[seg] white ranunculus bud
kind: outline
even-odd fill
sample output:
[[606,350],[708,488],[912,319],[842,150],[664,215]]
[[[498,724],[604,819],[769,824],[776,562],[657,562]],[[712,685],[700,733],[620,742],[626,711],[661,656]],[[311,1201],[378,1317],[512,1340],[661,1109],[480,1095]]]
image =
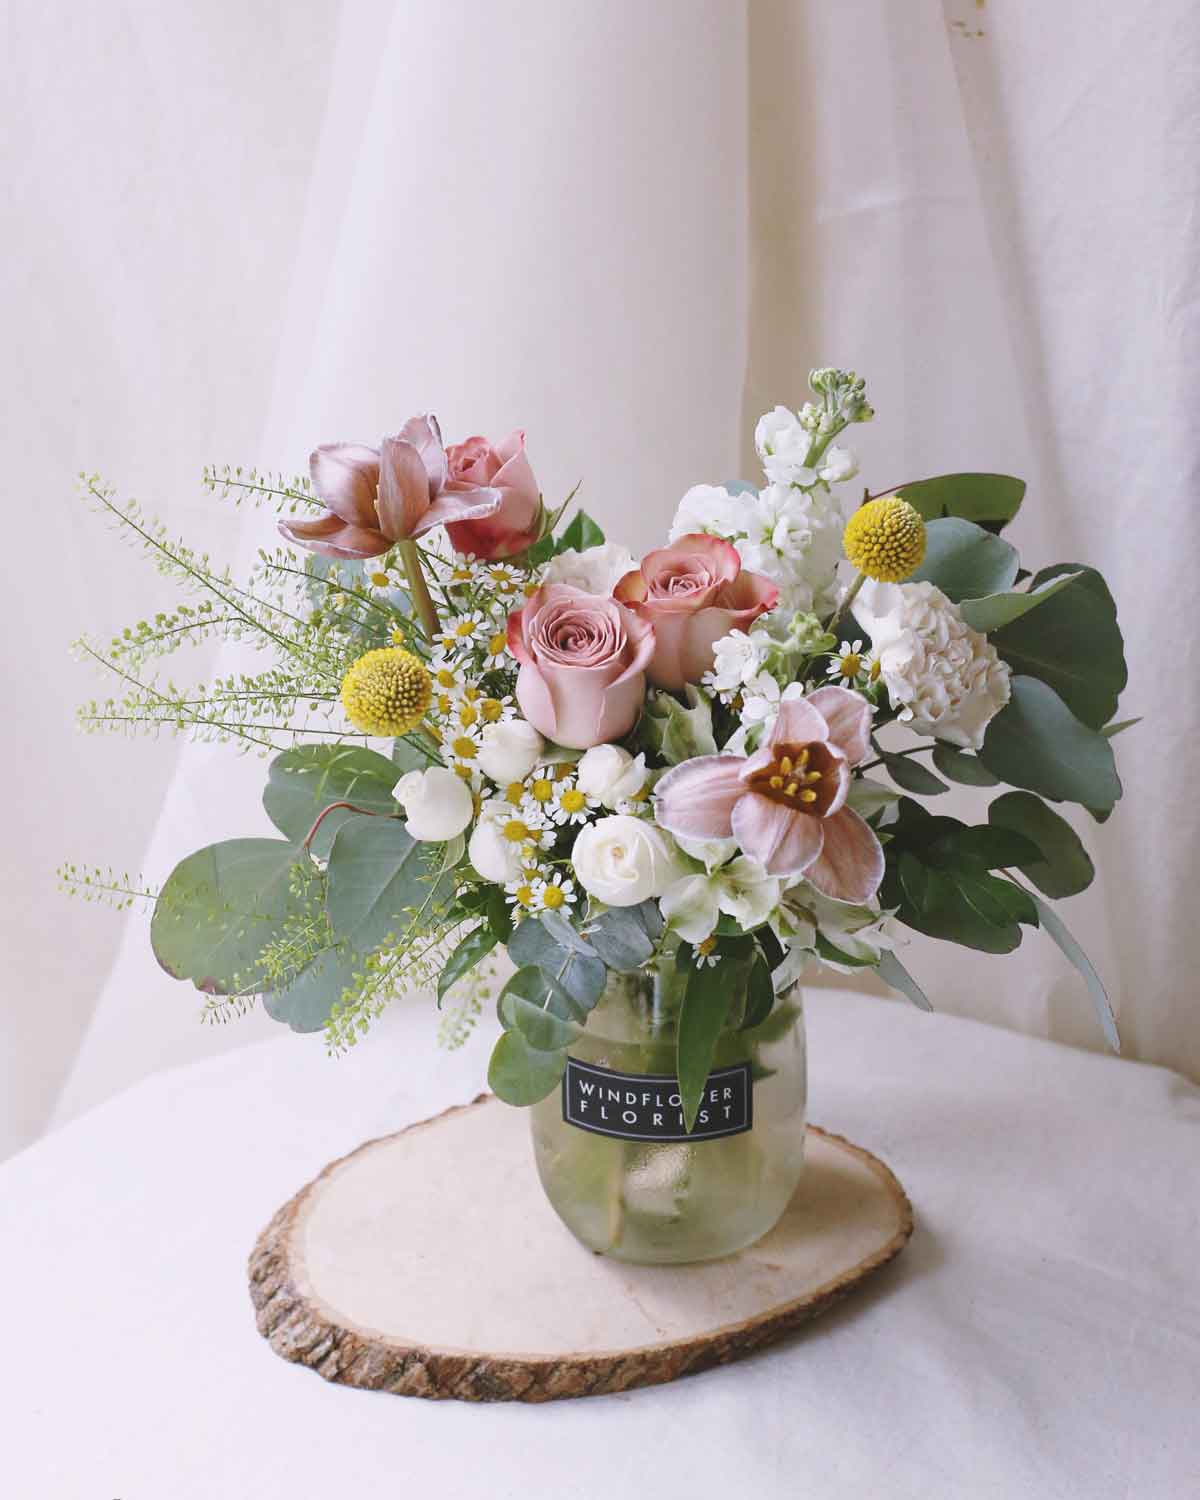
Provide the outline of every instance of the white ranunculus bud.
[[500,786],[525,779],[543,756],[545,745],[542,735],[527,720],[515,719],[510,721],[487,725],[483,730],[476,763],[485,775]]
[[660,895],[679,874],[679,866],[668,839],[653,823],[628,815],[612,815],[586,825],[576,839],[572,855],[575,872],[583,887],[598,900],[611,907],[628,907]]
[[542,584],[557,583],[570,585],[592,595],[607,597],[622,577],[637,567],[637,561],[629,550],[617,544],[607,543],[581,552],[573,548],[563,551],[548,563],[542,576]]
[[626,750],[614,744],[602,744],[588,749],[579,761],[576,771],[576,778],[579,789],[587,795],[596,799],[606,808],[615,810],[621,802],[635,798],[643,789],[648,778],[644,753],[635,758]]
[[397,782],[393,794],[406,810],[406,830],[412,838],[422,841],[444,842],[463,832],[470,822],[473,814],[473,800],[469,787],[456,773],[443,767],[432,767],[425,770],[410,771]]
[[468,846],[468,858],[477,873],[485,880],[505,885],[519,877],[522,867],[520,846],[505,837],[501,824],[494,817],[482,817],[472,834]]

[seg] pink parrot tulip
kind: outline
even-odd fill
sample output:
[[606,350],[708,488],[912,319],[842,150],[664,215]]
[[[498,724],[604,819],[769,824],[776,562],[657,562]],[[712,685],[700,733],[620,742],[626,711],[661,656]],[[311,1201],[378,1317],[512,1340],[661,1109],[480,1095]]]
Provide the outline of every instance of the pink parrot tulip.
[[659,781],[655,791],[657,822],[671,834],[698,840],[734,837],[745,854],[759,860],[772,877],[802,876],[823,895],[845,902],[862,903],[874,896],[884,873],[883,849],[871,828],[845,804],[853,767],[867,755],[872,711],[864,698],[841,686],[823,686],[805,698],[782,702],[776,723],[766,743],[751,757],[722,754],[694,758],[672,769]]
[[312,521],[281,519],[278,529],[287,540],[309,550],[336,558],[359,559],[382,555],[395,545],[439,525],[482,520],[498,511],[504,497],[501,490],[487,485],[449,485],[448,465],[437,420],[429,413],[412,417],[396,436],[384,438],[378,450],[361,444],[338,443],[320,446],[309,457],[313,489],[327,508],[327,514]]

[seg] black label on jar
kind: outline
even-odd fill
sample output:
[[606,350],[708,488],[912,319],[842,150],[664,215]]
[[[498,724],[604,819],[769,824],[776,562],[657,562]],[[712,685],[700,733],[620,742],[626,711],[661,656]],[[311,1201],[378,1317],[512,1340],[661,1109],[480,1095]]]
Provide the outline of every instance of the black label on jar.
[[581,1062],[569,1056],[562,1084],[563,1121],[582,1129],[620,1139],[665,1142],[692,1142],[734,1135],[750,1130],[753,1122],[751,1069],[748,1061],[713,1071],[707,1079],[692,1133],[686,1131],[678,1083],[675,1076],[631,1074]]

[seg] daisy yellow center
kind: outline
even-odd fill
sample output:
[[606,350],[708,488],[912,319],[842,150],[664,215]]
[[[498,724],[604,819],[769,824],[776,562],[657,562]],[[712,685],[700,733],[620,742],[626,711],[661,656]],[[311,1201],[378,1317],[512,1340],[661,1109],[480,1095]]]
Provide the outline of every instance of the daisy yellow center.
[[852,515],[844,531],[843,543],[846,556],[858,571],[877,581],[898,582],[909,577],[919,566],[925,554],[926,538],[924,522],[913,506],[897,495],[867,501]]
[[531,884],[523,884],[518,886],[515,892],[516,899],[522,906],[527,907],[531,906],[534,898],[533,890]]
[[584,810],[587,804],[585,795],[576,788],[568,788],[561,793],[559,799],[559,805],[567,814],[575,814]]
[[460,620],[454,628],[453,633],[456,637],[463,639],[468,638],[473,635],[475,627],[474,622],[467,620]]
[[531,783],[530,792],[536,801],[543,803],[550,801],[553,795],[553,785],[551,781],[545,778],[537,778]]
[[471,727],[476,723],[479,717],[479,713],[475,707],[469,703],[464,703],[460,711],[459,716],[461,724],[465,727]]
[[370,581],[375,585],[381,587],[386,587],[389,581],[387,572],[382,571],[375,571],[370,574]]
[[508,840],[515,843],[521,843],[531,839],[532,834],[525,822],[519,819],[510,819],[505,824],[503,830],[503,836]]
[[460,759],[474,759],[478,752],[478,744],[468,736],[463,735],[455,737],[451,744],[452,753]]
[[436,681],[439,687],[448,690],[454,689],[456,682],[456,678],[454,673],[448,669],[443,667],[438,669],[436,673]]
[[562,907],[566,899],[563,889],[557,885],[548,885],[542,893],[542,903],[545,908],[555,910]]
[[479,706],[479,712],[485,722],[490,723],[498,722],[502,718],[503,712],[503,705],[498,699],[488,697],[481,700]]
[[848,653],[839,660],[839,674],[845,678],[852,678],[857,676],[861,670],[862,659],[860,655],[855,653]]
[[525,789],[522,782],[512,782],[505,788],[504,798],[511,806],[519,806],[524,797]]
[[502,654],[506,648],[507,638],[506,633],[502,632],[497,632],[490,637],[488,645],[489,654],[493,656],[498,656]]
[[710,955],[715,948],[717,939],[715,935],[710,934],[709,936],[696,945],[696,952],[702,956],[706,957]]
[[386,647],[367,652],[350,667],[341,684],[341,702],[351,723],[365,734],[382,737],[396,737],[409,733],[420,724],[432,701],[432,683],[429,672],[417,656],[398,647]]

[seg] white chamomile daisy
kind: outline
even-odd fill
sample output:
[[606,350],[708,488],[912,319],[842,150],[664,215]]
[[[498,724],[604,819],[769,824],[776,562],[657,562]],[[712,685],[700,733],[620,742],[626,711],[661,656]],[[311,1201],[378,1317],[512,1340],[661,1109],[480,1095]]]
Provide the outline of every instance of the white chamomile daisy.
[[484,639],[485,666],[491,670],[513,663],[508,649],[507,630],[502,623],[500,628],[495,629]]
[[520,592],[522,580],[521,574],[511,564],[504,562],[494,562],[486,565],[482,572],[481,581],[501,604],[505,608],[509,607],[507,601],[512,602]]
[[548,804],[550,817],[559,825],[579,824],[586,823],[592,811],[598,804],[596,799],[583,792],[572,777],[555,783],[552,803]]
[[536,902],[535,883],[541,879],[536,870],[526,870],[515,880],[505,884],[505,894],[507,903],[514,908],[514,915],[520,917],[533,910]]
[[476,704],[479,711],[481,721],[485,724],[490,724],[508,722],[517,716],[517,708],[510,693],[500,697],[488,696],[481,697]]
[[694,946],[694,960],[697,968],[716,967],[720,960],[720,955],[715,951],[717,939],[714,933]]
[[465,767],[473,774],[477,772],[476,762],[480,745],[480,737],[478,729],[465,726],[455,721],[453,715],[450,721],[442,726],[441,734],[443,751],[450,765],[454,768]]
[[447,653],[470,648],[484,629],[485,621],[481,611],[475,610],[469,612],[453,616],[445,624],[436,639],[443,651]]
[[450,564],[450,571],[446,583],[448,587],[457,587],[469,585],[475,581],[476,577],[475,559],[473,554],[456,554]]
[[373,591],[390,593],[403,587],[403,576],[395,566],[389,567],[390,552],[381,556],[364,559],[362,563],[363,582]]
[[524,785],[524,793],[523,806],[530,804],[544,816],[549,816],[555,800],[556,778],[553,767],[538,767]]
[[864,675],[864,663],[863,640],[857,639],[852,642],[843,642],[838,651],[833,654],[827,668],[827,675],[844,683],[854,683]]
[[556,911],[574,904],[577,898],[574,882],[555,873],[550,879],[538,878],[533,883],[534,910]]

